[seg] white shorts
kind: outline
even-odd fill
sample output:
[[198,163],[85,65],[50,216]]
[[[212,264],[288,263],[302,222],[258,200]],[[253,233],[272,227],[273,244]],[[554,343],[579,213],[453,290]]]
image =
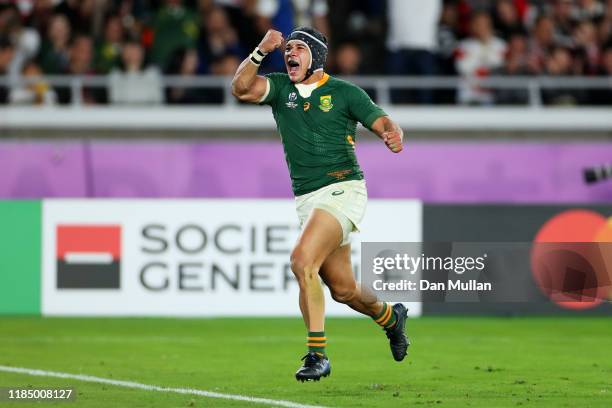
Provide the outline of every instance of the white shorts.
[[364,216],[367,202],[367,192],[365,180],[353,180],[349,181],[336,183],[321,188],[313,192],[296,197],[296,210],[302,228],[313,209],[317,208],[325,210],[334,216],[339,222],[342,228],[343,236],[341,246],[350,243],[350,233],[354,231],[359,231],[359,226]]

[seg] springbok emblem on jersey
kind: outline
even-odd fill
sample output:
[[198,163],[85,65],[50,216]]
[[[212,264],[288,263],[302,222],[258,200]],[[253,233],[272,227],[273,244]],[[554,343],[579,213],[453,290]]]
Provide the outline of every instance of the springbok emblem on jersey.
[[324,112],[329,112],[333,107],[332,100],[332,96],[330,95],[320,96],[320,103],[319,108]]

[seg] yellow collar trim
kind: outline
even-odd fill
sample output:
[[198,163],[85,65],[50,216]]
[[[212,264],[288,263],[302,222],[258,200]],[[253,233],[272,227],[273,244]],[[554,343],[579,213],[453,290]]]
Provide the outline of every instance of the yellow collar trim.
[[330,76],[326,73],[325,72],[323,77],[319,82],[318,80],[317,85],[316,87],[318,88],[322,86],[329,80]]
[[301,83],[295,85],[295,86],[299,93],[304,99],[309,98],[316,89],[324,85],[328,81],[330,77],[328,74],[324,73],[323,78],[316,83],[306,85]]

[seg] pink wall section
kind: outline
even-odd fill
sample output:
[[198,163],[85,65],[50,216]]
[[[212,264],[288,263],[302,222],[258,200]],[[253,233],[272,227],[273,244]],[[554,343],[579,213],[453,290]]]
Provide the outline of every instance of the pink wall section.
[[[144,141],[125,143],[112,141],[88,142],[75,141],[51,143],[0,142],[0,198],[87,197],[199,197],[270,198],[288,197],[292,195],[282,146],[275,142],[170,142]],[[612,162],[612,144],[467,142],[461,143],[409,143],[401,155],[393,155],[381,144],[366,142],[357,145],[357,154],[366,176],[370,198],[417,198],[434,203],[469,203],[510,202],[531,203],[612,202],[612,181],[589,186],[582,179],[583,168]]]

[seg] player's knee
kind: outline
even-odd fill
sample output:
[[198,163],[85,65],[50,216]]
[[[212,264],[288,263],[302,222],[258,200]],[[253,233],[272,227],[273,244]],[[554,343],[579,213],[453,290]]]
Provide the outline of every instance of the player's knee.
[[357,294],[355,287],[343,287],[339,288],[331,288],[331,294],[333,299],[337,302],[345,304],[350,303],[354,300]]
[[318,269],[316,266],[314,259],[310,256],[305,251],[298,247],[294,249],[291,255],[291,268],[298,281],[302,282],[310,280],[314,278],[318,275]]
[[298,247],[292,251],[290,259],[291,263],[291,269],[298,279],[303,278],[305,270],[309,262],[307,254]]

